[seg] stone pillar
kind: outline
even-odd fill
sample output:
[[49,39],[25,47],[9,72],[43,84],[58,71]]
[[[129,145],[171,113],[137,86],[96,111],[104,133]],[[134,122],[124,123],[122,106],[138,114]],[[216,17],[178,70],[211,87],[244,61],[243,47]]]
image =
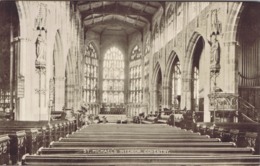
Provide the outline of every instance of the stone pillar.
[[183,86],[182,89],[184,90],[182,90],[181,109],[184,109],[186,107],[187,110],[190,110],[191,108],[191,96],[192,98],[191,93],[191,78],[188,78],[187,76],[183,78],[182,81]]
[[[204,122],[210,122],[210,115],[211,117],[210,112],[210,103],[209,99],[208,94],[210,94],[211,89],[210,70],[206,70],[204,71],[203,72],[204,76],[205,74],[205,78],[204,82],[205,81],[203,85],[204,85],[204,95],[203,93],[204,101]],[[210,56],[207,56],[210,51],[210,49],[209,45],[205,45],[204,55],[204,59],[206,63],[204,63],[204,68],[206,69],[210,69]]]
[[20,49],[18,52],[19,59],[17,63],[20,65],[17,74],[24,76],[24,80],[25,78],[23,89],[24,87],[24,96],[18,99],[16,105],[16,112],[18,112],[17,117],[16,115],[16,120],[39,120],[39,116],[37,116],[38,111],[35,106],[35,102],[36,100],[34,94],[35,96],[35,89],[34,84],[35,80],[31,79],[35,72],[35,67],[34,62],[35,64],[35,59],[27,55],[35,55],[35,52],[30,48],[35,48],[35,46],[31,39],[23,37],[20,37],[18,41],[19,43],[20,41]]
[[163,86],[163,96],[162,101],[163,105],[162,103],[163,107],[161,108],[168,108],[169,109],[171,105],[170,98],[170,88],[172,87],[167,86]]
[[56,77],[54,78],[55,86],[55,109],[53,110],[58,111],[62,111],[65,104],[65,77]]
[[46,92],[47,94],[46,76],[46,68],[44,68],[38,67],[40,68],[36,68],[36,76],[35,78],[36,82],[35,87],[36,85],[35,92],[35,98],[37,98],[37,101],[35,102],[36,110],[38,110],[38,112],[35,118],[38,117],[38,120],[48,120],[48,108]]
[[[16,39],[15,44],[16,44],[18,48],[16,56],[17,64],[16,69],[17,67],[17,77],[18,75],[17,82],[17,86],[16,84],[17,90],[16,88],[17,92],[16,107],[15,105],[16,110],[14,110],[16,120],[20,120],[26,118],[25,97],[26,88],[25,87],[25,71],[24,67],[25,67],[24,63],[25,59],[25,54],[26,42],[27,44],[30,40],[25,38],[19,37],[17,38]],[[20,78],[23,78],[23,80],[20,80]],[[22,91],[22,94],[18,94],[21,93]],[[24,82],[19,82],[22,81]]]
[[156,90],[152,91],[153,95],[152,99],[153,97],[152,101],[153,105],[153,109],[150,111],[153,111],[154,114],[156,110],[157,112],[159,108],[158,105],[158,98],[157,94],[158,96],[158,92],[159,91]]
[[237,44],[234,40],[233,42],[225,42],[224,44],[225,48],[225,52],[224,56],[222,53],[222,56],[224,64],[223,66],[225,70],[225,73],[222,69],[221,73],[224,74],[223,85],[223,91],[231,93],[238,93],[238,80],[237,76],[238,76],[236,69],[236,50]]

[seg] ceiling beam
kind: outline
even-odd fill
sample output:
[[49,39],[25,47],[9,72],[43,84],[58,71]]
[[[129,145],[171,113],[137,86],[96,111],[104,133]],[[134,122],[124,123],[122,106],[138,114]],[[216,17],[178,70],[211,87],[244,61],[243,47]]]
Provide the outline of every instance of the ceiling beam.
[[124,29],[126,29],[130,27],[141,32],[143,28],[142,26],[135,25],[126,21],[124,21],[116,18],[114,19],[108,19],[104,21],[95,22],[94,24],[85,24],[85,28],[89,30],[92,28],[94,28],[99,25],[111,25],[109,24],[113,25],[117,24],[123,28]]
[[[87,19],[89,20],[84,20],[84,25],[86,26],[91,25],[95,25],[97,23],[102,22],[102,18],[101,20],[99,19],[103,17],[102,15],[100,16],[95,17],[96,21],[93,22],[92,20],[91,22],[92,18]],[[108,20],[120,20],[124,22],[128,22],[129,23],[129,24],[133,24],[134,26],[138,26],[139,25],[134,25],[134,24],[130,22],[133,22],[135,22],[136,20],[137,19],[133,18],[127,16],[127,18],[128,19],[124,20],[119,19],[116,17],[110,17],[112,18]],[[146,22],[142,22],[140,19],[139,22],[138,20],[139,24],[146,24]],[[103,21],[108,19],[106,17],[106,15],[103,20]],[[129,21],[126,20],[129,19],[133,21],[131,21],[129,22]],[[108,15],[111,16],[115,16],[113,15]],[[122,15],[121,17],[123,17]],[[97,21],[98,20],[100,21]],[[87,23],[88,22],[90,23]]]
[[139,12],[137,20],[138,22],[140,18],[140,13],[143,13],[148,3],[147,1],[144,6],[140,12]]
[[[110,14],[121,15],[125,16],[126,15],[139,15],[146,20],[151,23],[152,17],[152,15],[148,13],[144,12],[140,12],[140,10],[137,10],[133,8],[131,8],[124,6],[118,4],[116,10],[115,9],[115,5],[108,5],[103,7],[93,8],[91,9],[93,10],[89,10],[83,11],[81,13],[82,17],[84,18],[92,14],[100,14],[105,15]],[[117,8],[119,9],[120,7],[120,10],[117,10]]]
[[[148,6],[149,7],[155,9],[153,10],[157,10],[160,9],[156,6],[149,4],[149,2],[139,1],[137,1],[133,2],[135,3]],[[159,2],[158,2],[158,3],[162,4]]]

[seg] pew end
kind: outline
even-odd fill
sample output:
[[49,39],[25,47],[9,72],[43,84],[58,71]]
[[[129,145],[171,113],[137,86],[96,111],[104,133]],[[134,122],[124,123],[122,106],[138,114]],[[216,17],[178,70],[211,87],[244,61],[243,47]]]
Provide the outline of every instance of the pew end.
[[28,153],[27,153],[23,155],[22,158],[21,165],[26,165],[26,157],[31,155]]
[[40,147],[37,151],[36,154],[39,155],[40,155],[42,150],[44,147]]

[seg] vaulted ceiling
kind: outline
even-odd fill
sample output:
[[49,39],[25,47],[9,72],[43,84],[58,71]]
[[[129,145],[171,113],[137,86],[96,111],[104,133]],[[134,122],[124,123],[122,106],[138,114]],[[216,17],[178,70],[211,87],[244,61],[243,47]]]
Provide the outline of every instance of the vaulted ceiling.
[[127,34],[131,34],[135,31],[141,31],[145,25],[150,24],[154,15],[160,8],[164,2],[160,2],[136,1],[85,1],[81,0],[77,4],[81,14],[84,25],[87,30],[91,30],[90,29],[99,33],[102,33],[107,30],[122,31]]

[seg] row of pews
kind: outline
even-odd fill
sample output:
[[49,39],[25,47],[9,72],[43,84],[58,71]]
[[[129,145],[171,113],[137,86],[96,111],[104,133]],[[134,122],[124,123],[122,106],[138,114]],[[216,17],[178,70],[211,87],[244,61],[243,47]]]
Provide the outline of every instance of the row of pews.
[[71,121],[61,120],[59,121],[51,121],[49,124],[48,121],[0,121],[0,165],[7,165],[11,164],[13,165],[21,163],[22,156],[26,154],[35,154],[39,148],[44,147],[48,147],[52,141],[56,141],[60,138],[72,133],[77,129],[76,121]]
[[24,155],[22,162],[23,165],[149,165],[215,165],[260,165],[260,155],[254,155],[254,148],[241,147],[237,147],[234,142],[223,142],[218,138],[211,138],[207,135],[202,135],[198,132],[194,132],[190,130],[186,130],[161,124],[146,125],[144,124],[126,124],[122,125],[116,124],[92,124],[94,125],[85,126],[73,133],[68,135],[64,138],[51,142],[50,147],[43,147],[38,150],[37,155]]
[[253,153],[258,154],[260,154],[260,125],[259,123],[212,123],[208,122],[208,123],[203,122],[199,122],[194,124],[193,125],[193,131],[201,133],[203,135],[208,135],[212,138],[220,138],[222,142],[235,142],[238,147],[248,147],[253,148],[255,152]]

